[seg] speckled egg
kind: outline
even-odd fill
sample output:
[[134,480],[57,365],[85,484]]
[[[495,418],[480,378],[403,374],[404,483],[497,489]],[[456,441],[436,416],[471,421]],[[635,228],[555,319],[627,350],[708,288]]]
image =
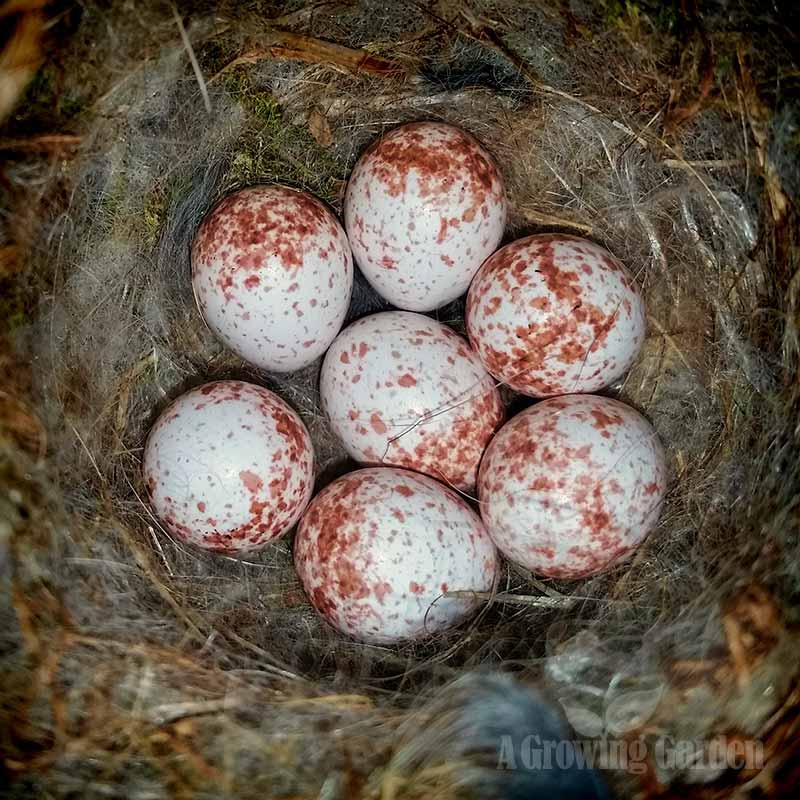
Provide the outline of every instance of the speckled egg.
[[485,449],[504,416],[504,408],[494,382],[464,339],[446,326],[421,314],[393,311],[369,316],[350,325],[336,338],[324,360],[321,376],[321,399],[332,428],[353,458],[363,463],[396,465],[423,472],[467,493],[474,489],[479,463]]
[[662,449],[654,429],[638,412],[618,401],[593,395],[569,395],[546,400],[529,408],[510,420],[490,443],[480,469],[479,490],[481,513],[486,527],[499,549],[512,561],[544,576],[573,579],[601,573],[629,556],[656,524],[666,491],[667,473]]
[[444,592],[492,590],[498,571],[497,551],[477,514],[454,492],[426,476],[395,468],[368,468],[351,473],[334,481],[312,501],[298,528],[295,543],[295,564],[302,583],[315,609],[340,632],[370,643],[388,643],[423,637],[463,622],[481,603],[474,597],[443,597]]
[[279,185],[257,185],[228,196],[211,211],[200,226],[192,248],[192,278],[196,302],[207,324],[228,347],[259,368],[288,373],[306,366],[323,354],[340,329],[350,302],[353,279],[352,256],[344,231],[334,216],[322,202],[305,193]]
[[487,259],[474,279],[468,294],[466,319],[469,336],[487,371],[514,390],[535,397],[594,391],[612,383],[629,369],[642,346],[645,333],[645,307],[640,293],[628,272],[608,251],[585,239],[556,233],[527,237],[507,245]]
[[419,122],[393,129],[372,145],[356,164],[347,187],[344,210],[345,225],[356,262],[374,289],[394,306],[413,311],[429,311],[442,306],[463,294],[483,261],[499,244],[506,220],[507,204],[503,181],[491,156],[472,136],[457,128],[443,123]]
[[283,400],[265,388],[238,381],[220,381],[201,386],[182,395],[161,414],[147,438],[143,461],[144,482],[153,508],[165,527],[180,540],[204,549],[235,555],[258,550],[293,527],[310,500],[314,481],[314,462],[311,438],[299,417]]

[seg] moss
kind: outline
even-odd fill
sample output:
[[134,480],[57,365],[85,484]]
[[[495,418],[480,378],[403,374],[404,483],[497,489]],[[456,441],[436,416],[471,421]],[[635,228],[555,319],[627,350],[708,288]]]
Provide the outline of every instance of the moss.
[[226,87],[230,94],[241,103],[249,118],[232,160],[227,182],[235,184],[249,184],[268,181],[285,183],[305,189],[329,201],[336,197],[341,182],[346,176],[346,167],[328,150],[317,143],[306,127],[287,120],[280,106],[272,95],[255,87],[244,70],[235,70],[226,79]]
[[167,215],[167,197],[161,187],[155,186],[144,199],[142,218],[144,237],[144,242],[147,247],[153,247],[158,241],[162,227]]

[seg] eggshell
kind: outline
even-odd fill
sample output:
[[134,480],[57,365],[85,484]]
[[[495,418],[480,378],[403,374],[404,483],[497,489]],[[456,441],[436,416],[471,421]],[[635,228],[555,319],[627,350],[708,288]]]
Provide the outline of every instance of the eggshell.
[[323,354],[340,329],[349,306],[353,280],[352,256],[344,231],[326,205],[309,195],[280,185],[258,185],[225,197],[205,218],[195,238],[192,251],[192,280],[198,307],[211,330],[238,355],[260,368],[281,372],[295,371],[309,364]]
[[321,400],[334,432],[340,437],[351,456],[360,462],[398,465],[423,472],[463,491],[474,490],[479,462],[492,435],[502,421],[505,411],[495,384],[463,338],[441,323],[416,313],[396,311],[376,314],[353,323],[335,339],[324,361],[321,376]]
[[472,136],[457,128],[443,123],[419,122],[395,128],[372,145],[356,164],[347,187],[344,210],[345,225],[355,259],[368,281],[382,297],[403,310],[429,311],[442,306],[462,295],[484,259],[498,247],[507,217],[507,203],[503,180],[491,156]]
[[662,448],[652,427],[638,412],[618,401],[598,396],[574,395],[549,399],[527,409],[508,422],[495,437],[486,452],[479,474],[479,493],[482,518],[496,545],[510,560],[542,575],[561,578],[578,578],[603,572],[627,557],[655,526],[666,490],[667,475]]
[[645,331],[645,307],[638,289],[626,269],[606,250],[585,239],[556,233],[523,238],[500,249],[484,263],[469,289],[466,318],[469,337],[488,372],[516,391],[535,397],[594,391],[610,384],[629,370],[643,343]]
[[300,580],[317,611],[339,631],[366,642],[385,643],[418,638],[459,624],[479,606],[478,599],[441,596],[448,591],[490,591],[498,572],[497,551],[477,514],[454,492],[426,476],[395,468],[368,468],[345,475],[326,487],[311,503],[299,526],[295,541],[295,563]]
[[310,500],[314,479],[313,451],[310,436],[297,414],[275,394],[259,386],[238,381],[220,381],[200,386],[179,397],[158,418],[147,439],[143,461],[144,481],[154,510],[167,529],[181,540],[204,549],[236,555],[260,549],[293,527]]

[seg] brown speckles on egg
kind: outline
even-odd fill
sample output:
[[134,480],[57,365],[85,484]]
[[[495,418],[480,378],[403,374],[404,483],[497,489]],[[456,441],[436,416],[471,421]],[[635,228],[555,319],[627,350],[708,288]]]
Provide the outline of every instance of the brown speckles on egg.
[[652,427],[634,410],[617,401],[592,395],[571,395],[546,400],[522,412],[505,425],[491,443],[482,462],[478,485],[482,517],[495,543],[509,559],[537,573],[557,578],[578,578],[602,572],[631,554],[657,522],[666,488],[667,477],[662,448]]
[[[283,372],[296,370],[319,358],[339,330],[349,305],[353,279],[352,258],[346,236],[330,210],[320,201],[304,193],[281,185],[252,186],[223,199],[207,216],[198,230],[192,249],[192,280],[198,307],[210,328],[235,352],[258,367]],[[294,310],[294,320],[283,314],[288,305]]]
[[312,441],[296,413],[268,389],[239,381],[221,381],[201,386],[179,397],[158,419],[147,440],[142,466],[152,506],[169,530],[181,540],[204,549],[236,555],[258,550],[293,527],[310,498],[314,474]]
[[361,462],[391,464],[421,471],[466,492],[473,489],[482,453],[503,418],[503,407],[495,384],[462,338],[440,323],[415,313],[394,311],[373,315],[351,325],[335,340],[324,362],[321,377],[321,401],[333,428],[353,458]]
[[295,541],[294,557],[298,575],[315,609],[339,631],[367,642],[388,643],[427,636],[459,623],[477,608],[477,601],[470,598],[442,598],[442,586],[454,591],[488,591],[493,587],[498,569],[497,553],[477,515],[457,495],[426,476],[394,468],[362,469],[334,481],[315,498],[301,521]]
[[354,169],[347,188],[344,211],[345,222],[355,258],[370,283],[385,298],[399,308],[428,312],[464,294],[479,265],[500,242],[508,209],[503,182],[493,159],[473,137],[457,128],[440,122],[409,123],[388,133],[366,150]]
[[560,234],[542,234],[521,239],[506,246],[485,261],[469,290],[466,318],[469,337],[489,372],[515,390],[536,397],[597,390],[617,379],[631,366],[643,341],[645,326],[644,302],[626,271],[609,253],[588,240]]

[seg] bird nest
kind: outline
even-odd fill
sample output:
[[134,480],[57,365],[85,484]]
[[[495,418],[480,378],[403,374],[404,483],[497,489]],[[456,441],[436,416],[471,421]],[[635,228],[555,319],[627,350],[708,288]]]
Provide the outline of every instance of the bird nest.
[[[477,670],[513,673],[519,686],[536,686],[563,710],[582,739],[637,744],[640,757],[608,765],[607,778],[620,796],[728,797],[735,791],[777,796],[794,782],[800,695],[795,605],[800,579],[798,364],[797,106],[792,104],[791,35],[775,20],[743,11],[701,19],[694,3],[572,2],[242,3],[186,15],[161,4],[85,4],[56,13],[28,0],[1,8],[0,113],[32,74],[33,80],[0,131],[0,279],[3,285],[0,494],[1,766],[12,797],[436,797],[503,796],[502,775],[466,745],[470,734],[454,712]],[[492,152],[508,184],[510,212],[505,241],[544,230],[578,234],[603,244],[630,268],[647,299],[648,335],[637,364],[609,393],[644,412],[665,444],[672,480],[661,521],[632,559],[605,575],[579,581],[544,580],[510,565],[472,623],[435,639],[393,647],[363,645],[337,635],[310,609],[291,565],[291,534],[247,561],[201,554],[169,538],[145,501],[139,464],[147,429],[172,398],[209,379],[242,378],[271,388],[298,410],[315,441],[319,487],[353,467],[320,411],[317,364],[289,376],[256,371],[214,340],[196,310],[190,286],[189,247],[203,214],[224,194],[255,182],[279,182],[308,190],[340,211],[346,179],[361,151],[386,129],[418,119],[447,121],[470,131]],[[349,320],[386,306],[358,275]],[[720,743],[745,747],[741,764],[705,758]],[[663,742],[694,742],[693,759],[658,757]],[[437,319],[463,331],[463,300],[436,312]],[[525,402],[508,393],[509,415]]]

